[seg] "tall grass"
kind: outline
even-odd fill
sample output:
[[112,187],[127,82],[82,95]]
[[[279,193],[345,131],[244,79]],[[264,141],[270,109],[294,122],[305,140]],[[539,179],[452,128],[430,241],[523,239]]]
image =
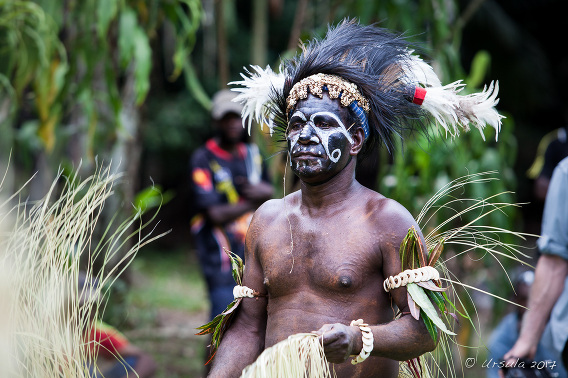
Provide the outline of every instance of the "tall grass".
[[[468,256],[474,259],[485,259],[489,265],[499,268],[496,273],[505,276],[513,288],[507,269],[510,265],[530,265],[525,261],[531,257],[523,251],[529,248],[525,243],[526,239],[539,236],[492,225],[490,216],[495,213],[500,213],[506,218],[508,209],[520,207],[524,204],[510,202],[506,199],[512,192],[501,192],[487,197],[467,198],[463,196],[468,186],[485,185],[498,180],[497,172],[489,171],[464,176],[450,182],[440,189],[425,205],[416,219],[422,230],[429,231],[424,235],[427,250],[432,251],[438,243],[442,243],[449,254],[442,254],[435,264],[441,275],[441,281],[447,284],[447,296],[452,304],[446,312],[441,314],[449,323],[454,323],[451,328],[457,325],[449,315],[452,314],[465,320],[464,326],[470,326],[477,336],[479,346],[484,344],[481,338],[481,324],[471,292],[476,291],[511,304],[519,305],[499,295],[462,282],[458,272],[451,271],[446,264],[461,265],[460,257]],[[477,346],[460,345],[455,337],[441,333],[438,346],[434,352],[423,356],[425,364],[435,377],[455,377],[462,368],[462,351],[470,349],[477,353]]]
[[[104,226],[99,221],[106,200],[114,194],[113,189],[122,175],[111,173],[110,167],[101,167],[91,176],[81,181],[75,172],[66,178],[60,173],[43,199],[31,204],[22,199],[23,188],[11,196],[2,192],[4,180],[0,181],[0,207],[0,362],[3,377],[87,377],[92,375],[97,352],[96,346],[88,345],[84,336],[93,318],[100,316],[104,308],[103,298],[106,291],[132,260],[141,246],[162,235],[141,237],[141,211],[135,208],[126,220],[118,224],[115,217],[103,227],[102,237],[94,238],[95,228]],[[85,272],[87,284],[81,288],[78,283],[80,269]],[[94,270],[95,261],[100,261],[104,269]]]

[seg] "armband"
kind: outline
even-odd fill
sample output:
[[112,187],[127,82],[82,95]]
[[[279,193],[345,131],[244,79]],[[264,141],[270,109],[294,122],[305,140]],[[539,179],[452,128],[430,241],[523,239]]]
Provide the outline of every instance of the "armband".
[[362,362],[369,357],[370,354],[373,349],[374,338],[371,329],[368,324],[364,323],[362,319],[360,319],[351,321],[350,326],[358,326],[362,333],[362,343],[363,341],[361,352],[350,362],[354,365]]
[[431,266],[426,266],[416,269],[408,269],[402,272],[395,276],[391,276],[384,281],[383,286],[385,291],[388,292],[393,289],[399,288],[401,286],[405,286],[410,283],[425,282],[430,280],[434,280],[436,281],[440,279],[439,273],[436,269]]
[[249,298],[253,298],[255,297],[254,292],[254,290],[246,286],[244,286],[236,285],[233,290],[233,295],[235,299],[248,297]]

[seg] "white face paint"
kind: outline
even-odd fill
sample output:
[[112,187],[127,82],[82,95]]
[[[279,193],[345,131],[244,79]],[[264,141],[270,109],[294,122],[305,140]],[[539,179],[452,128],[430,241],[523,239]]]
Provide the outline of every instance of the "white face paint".
[[[331,135],[338,133],[343,134],[352,145],[354,141],[343,123],[338,116],[333,113],[325,111],[313,113],[310,117],[309,121],[307,121],[306,117],[300,110],[293,113],[292,117],[297,117],[306,122],[305,124],[299,133],[295,133],[288,137],[290,144],[290,151],[292,151],[297,143],[300,137],[306,138],[308,135],[310,125],[313,128],[319,139],[314,136],[311,136],[310,141],[317,143],[321,143],[330,159],[335,164],[341,157],[341,149],[336,149],[330,153],[329,148],[329,139]],[[339,127],[335,127],[328,129],[324,129],[317,126],[314,122],[314,118],[321,115],[325,115],[334,119]]]

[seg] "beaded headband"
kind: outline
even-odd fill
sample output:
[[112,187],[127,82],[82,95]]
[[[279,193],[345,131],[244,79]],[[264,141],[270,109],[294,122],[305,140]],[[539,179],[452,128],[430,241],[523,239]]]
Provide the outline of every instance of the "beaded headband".
[[323,97],[323,90],[327,90],[331,99],[339,99],[342,106],[347,107],[353,110],[365,133],[365,139],[369,134],[369,129],[366,114],[370,111],[369,102],[359,91],[356,85],[338,76],[320,73],[305,78],[296,83],[292,88],[286,100],[287,108],[286,114],[289,115],[299,100],[307,99],[309,93],[321,98]]
[[347,107],[354,101],[357,101],[360,106],[368,113],[370,109],[368,100],[361,95],[356,85],[345,80],[338,76],[319,73],[305,78],[301,80],[293,86],[287,99],[287,114],[292,110],[299,100],[307,98],[308,92],[322,99],[324,86],[326,86],[331,99],[335,99],[340,98],[342,106]]

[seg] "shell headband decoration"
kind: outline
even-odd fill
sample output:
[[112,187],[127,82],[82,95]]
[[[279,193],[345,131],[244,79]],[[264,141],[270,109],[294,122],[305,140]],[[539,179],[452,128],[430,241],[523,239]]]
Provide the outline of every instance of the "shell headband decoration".
[[458,136],[461,131],[470,131],[470,124],[482,132],[486,125],[493,127],[498,137],[503,116],[494,108],[498,103],[498,82],[492,82],[479,93],[460,95],[465,86],[460,80],[443,86],[431,66],[416,55],[404,38],[388,30],[374,26],[363,26],[354,20],[346,20],[335,27],[330,27],[324,39],[320,40],[315,39],[301,46],[303,51],[291,59],[283,62],[277,74],[268,66],[264,69],[258,66],[251,66],[241,75],[243,80],[229,83],[238,87],[232,89],[240,93],[234,100],[243,104],[243,123],[248,125],[249,134],[253,120],[262,127],[265,123],[272,133],[286,135],[288,116],[298,102],[310,94],[321,97],[326,90],[330,98],[339,100],[344,107],[348,107],[360,126],[364,130],[366,139],[383,143],[391,151],[395,137],[400,137],[404,130],[425,130],[429,122],[434,122],[448,134]]

